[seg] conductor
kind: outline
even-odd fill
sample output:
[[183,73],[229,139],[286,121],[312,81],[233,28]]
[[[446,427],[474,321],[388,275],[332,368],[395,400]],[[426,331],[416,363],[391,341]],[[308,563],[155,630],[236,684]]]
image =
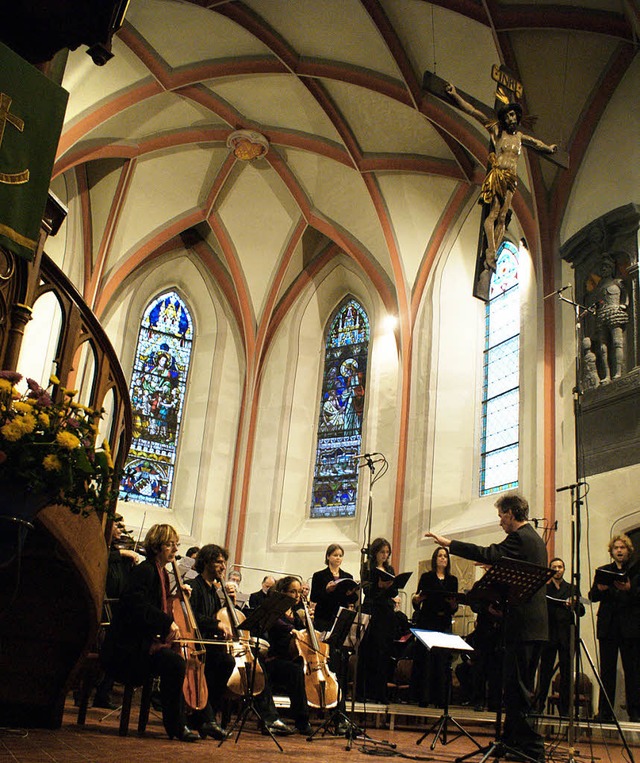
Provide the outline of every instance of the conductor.
[[[530,717],[536,671],[543,643],[548,639],[548,618],[545,591],[543,586],[527,601],[514,606],[509,610],[505,624],[506,646],[504,661],[505,720],[503,738],[504,744],[523,756],[523,760],[543,763],[545,759],[543,737],[534,730]],[[483,564],[494,564],[504,556],[546,567],[547,563],[547,552],[543,541],[528,521],[529,505],[524,497],[516,493],[508,493],[501,496],[496,502],[500,526],[507,535],[502,542],[483,547],[470,543],[450,539],[431,532],[425,533],[425,537],[432,537],[436,543],[449,549],[450,553]]]

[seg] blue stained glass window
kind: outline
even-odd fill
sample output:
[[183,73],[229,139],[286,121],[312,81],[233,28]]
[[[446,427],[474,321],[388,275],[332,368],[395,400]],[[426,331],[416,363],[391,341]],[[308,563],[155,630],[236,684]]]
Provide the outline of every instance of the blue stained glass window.
[[362,306],[351,298],[342,304],[330,322],[325,347],[325,359],[318,428],[318,436],[310,514],[311,518],[332,517],[354,517],[356,510],[358,479],[358,461],[353,457],[360,452],[370,331],[368,318]]
[[491,279],[490,298],[486,306],[485,322],[484,377],[483,387],[480,486],[480,496],[518,487],[519,450],[519,393],[520,299],[518,277],[518,252],[512,244],[505,242],[499,251],[496,270]]
[[168,292],[153,300],[145,311],[139,332],[130,389],[133,412],[133,437],[120,487],[119,497],[125,501],[132,500],[166,508],[170,505],[175,465],[193,338],[192,318],[184,303],[175,292]]

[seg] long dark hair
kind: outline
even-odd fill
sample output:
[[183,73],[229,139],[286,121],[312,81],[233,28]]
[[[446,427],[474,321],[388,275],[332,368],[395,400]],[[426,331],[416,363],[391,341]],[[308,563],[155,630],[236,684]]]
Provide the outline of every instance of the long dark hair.
[[445,550],[447,557],[447,564],[445,570],[445,577],[450,576],[451,564],[450,555],[448,549],[443,546],[437,546],[435,550],[432,555],[431,562],[431,569],[434,573],[437,572],[437,557],[440,550]]
[[385,538],[379,537],[373,540],[369,552],[370,566],[371,570],[377,566],[376,561],[377,555],[386,545],[389,549],[389,556],[382,566],[387,571],[391,571],[392,567],[389,561],[391,554],[391,543]]

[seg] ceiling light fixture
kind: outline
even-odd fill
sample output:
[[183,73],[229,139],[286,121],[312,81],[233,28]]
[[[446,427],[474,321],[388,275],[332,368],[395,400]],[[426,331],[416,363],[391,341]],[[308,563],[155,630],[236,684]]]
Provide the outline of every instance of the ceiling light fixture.
[[239,130],[231,133],[227,138],[226,145],[237,159],[243,161],[252,161],[266,155],[269,149],[269,143],[266,137],[256,131],[246,130]]

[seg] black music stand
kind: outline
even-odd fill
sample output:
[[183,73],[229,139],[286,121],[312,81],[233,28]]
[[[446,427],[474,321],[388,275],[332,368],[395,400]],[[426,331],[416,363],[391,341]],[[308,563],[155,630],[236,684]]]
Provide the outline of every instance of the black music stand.
[[455,759],[455,763],[460,763],[478,754],[483,754],[479,763],[483,763],[490,757],[498,758],[510,755],[517,756],[526,763],[536,763],[534,759],[508,746],[502,738],[502,708],[505,678],[506,634],[506,623],[508,612],[512,607],[528,601],[554,574],[553,570],[528,562],[507,557],[503,557],[497,561],[473,587],[467,596],[469,601],[495,602],[503,613],[500,639],[503,656],[501,663],[501,678],[500,683],[502,687],[495,723],[495,738],[490,744]]
[[[429,749],[434,750],[440,737],[443,747],[464,735],[481,750],[481,745],[462,727],[460,723],[449,714],[449,709],[452,687],[452,662],[454,653],[463,651],[474,652],[473,648],[459,636],[454,634],[411,628],[411,632],[429,651],[436,649],[444,652],[447,663],[446,668],[446,681],[443,713],[416,741],[417,746],[431,733],[436,732]],[[452,739],[447,739],[449,723],[455,726],[458,732]]]
[[[250,613],[242,623],[242,629],[259,634],[264,633],[277,621],[284,612],[291,608],[293,600],[289,595],[274,591],[269,593],[265,600],[254,610]],[[235,741],[237,743],[249,715],[253,714],[272,739],[282,753],[283,749],[267,725],[256,707],[253,693],[256,673],[255,663],[258,659],[259,644],[260,640],[258,634],[254,638],[254,643],[249,645],[254,657],[254,668],[251,673],[251,680],[247,682],[244,695],[242,699],[242,708],[230,729],[226,737],[219,741],[218,748],[222,745],[226,739],[232,736],[235,729],[239,726]]]

